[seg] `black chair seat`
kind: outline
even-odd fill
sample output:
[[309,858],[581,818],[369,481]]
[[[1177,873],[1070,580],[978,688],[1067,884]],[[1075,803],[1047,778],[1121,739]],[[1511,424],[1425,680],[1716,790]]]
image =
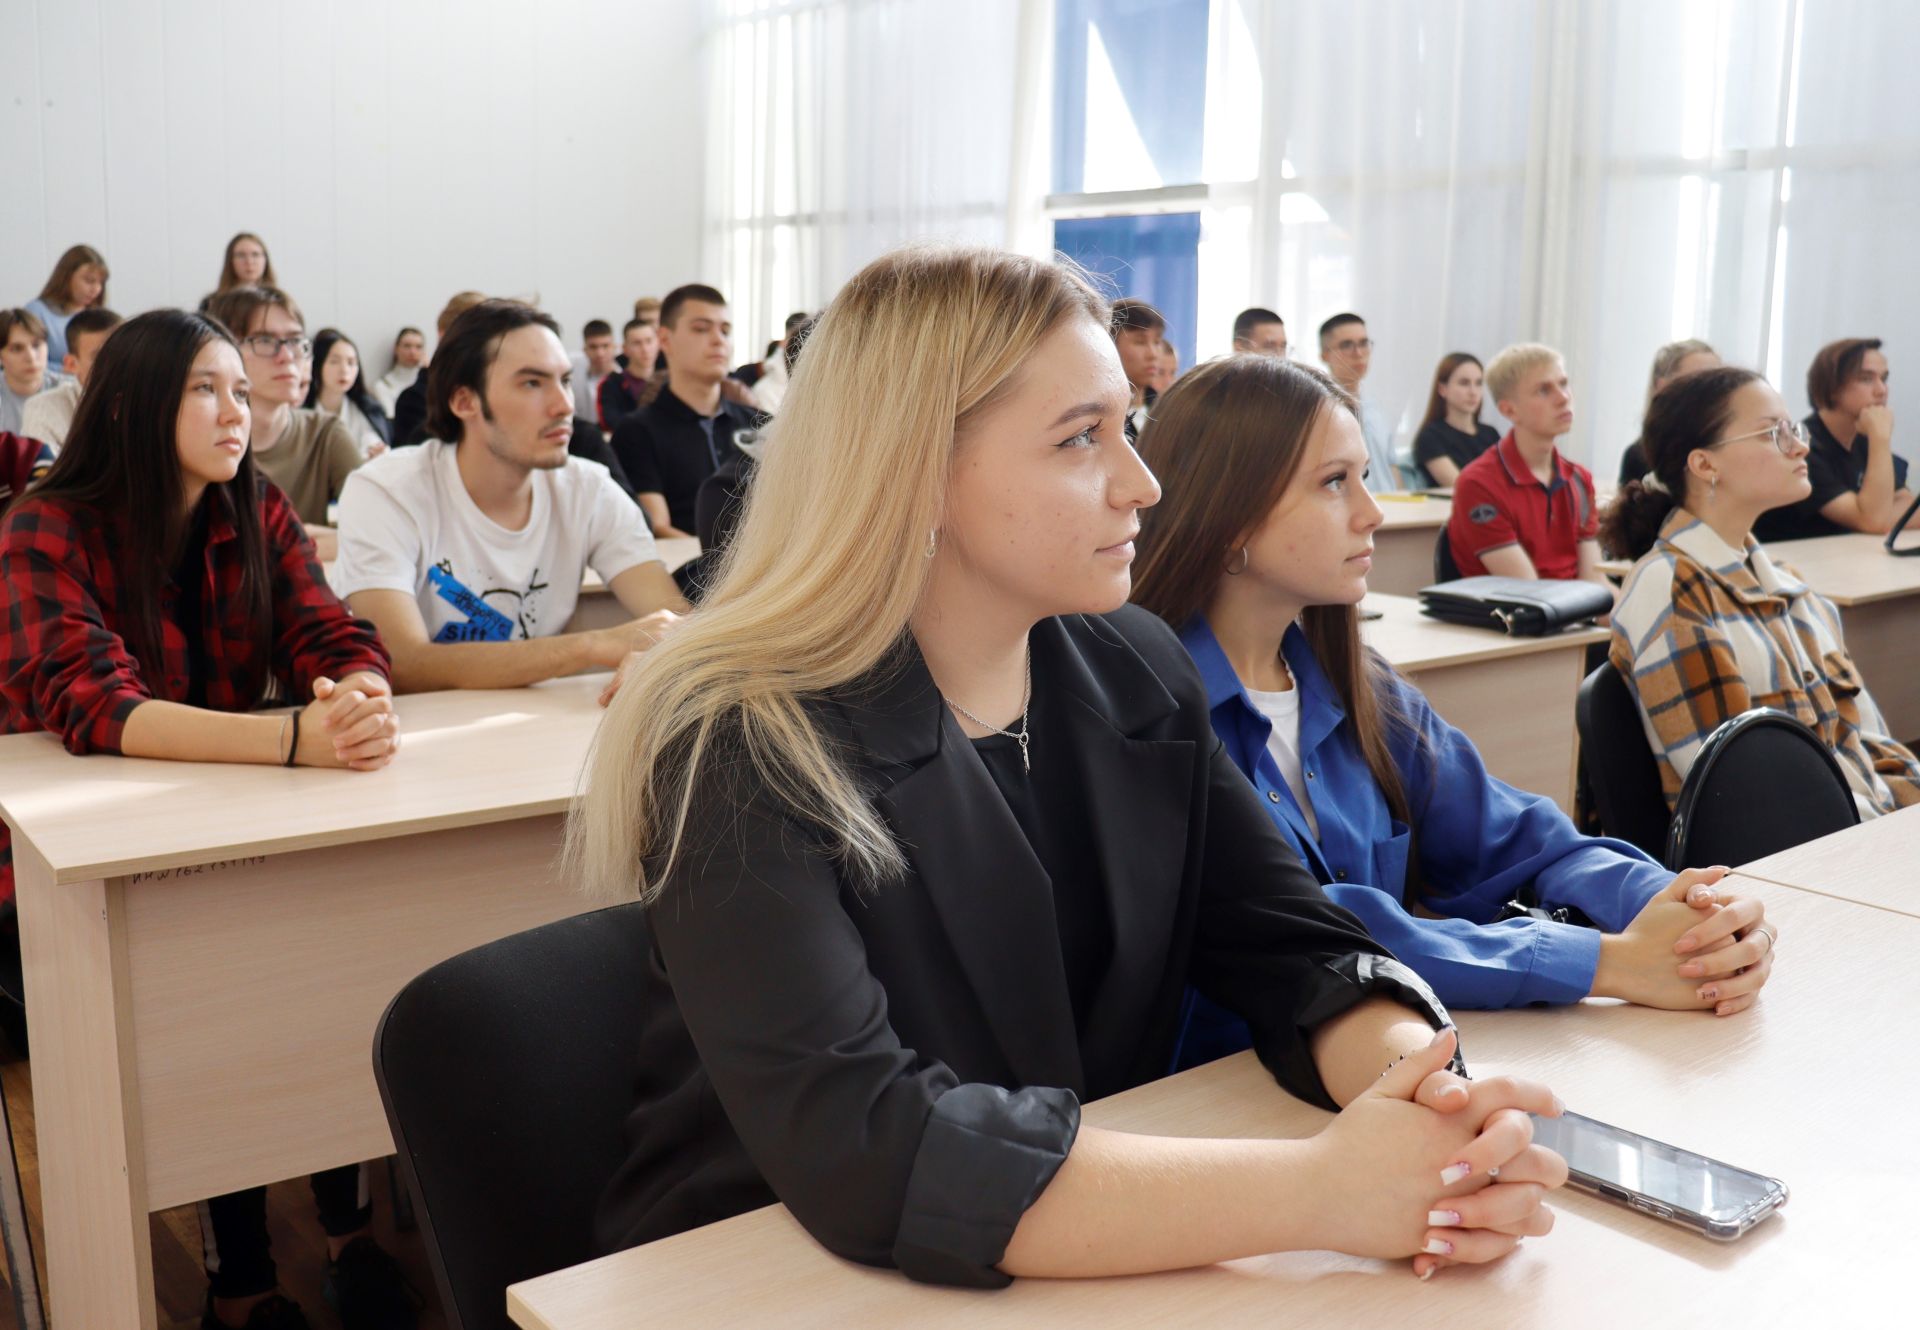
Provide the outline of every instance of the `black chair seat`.
[[455,1330],[510,1330],[504,1291],[507,1285],[590,1259],[594,1206],[625,1154],[622,1127],[634,1101],[637,1039],[650,946],[643,908],[632,903],[578,915],[456,955],[412,980],[390,1003],[375,1034],[374,1071],[450,1325]]
[[1659,859],[1666,851],[1670,820],[1657,761],[1648,742],[1632,686],[1608,661],[1602,661],[1584,679],[1577,694],[1576,715],[1582,766],[1604,834],[1627,841]]
[[1755,708],[1730,719],[1714,729],[1695,760],[1680,795],[1666,845],[1666,863],[1675,869],[1720,864],[1739,865],[1859,823],[1859,811],[1838,761],[1820,737],[1790,715],[1770,708]]

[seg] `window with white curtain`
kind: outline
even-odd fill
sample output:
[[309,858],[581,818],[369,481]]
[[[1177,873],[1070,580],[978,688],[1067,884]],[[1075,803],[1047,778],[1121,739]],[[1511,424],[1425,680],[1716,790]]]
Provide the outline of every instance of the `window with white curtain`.
[[[730,286],[745,339],[771,337],[788,309],[815,308],[873,254],[920,236],[972,239],[1045,253],[1059,239],[1139,254],[1150,240],[1156,262],[1109,265],[1121,293],[1132,283],[1191,283],[1192,349],[1202,357],[1226,351],[1233,314],[1254,303],[1282,312],[1298,358],[1315,359],[1318,322],[1349,307],[1367,316],[1377,348],[1366,389],[1408,439],[1425,405],[1429,374],[1443,353],[1543,339],[1566,352],[1579,416],[1567,449],[1608,481],[1637,427],[1653,351],[1669,339],[1704,336],[1730,360],[1762,368],[1798,404],[1812,353],[1840,335],[1882,335],[1894,362],[1920,341],[1920,269],[1904,252],[1920,218],[1920,103],[1907,88],[1920,64],[1920,6],[1901,0],[1102,0],[712,0],[716,158],[708,216],[714,271]],[[1126,220],[1198,215],[1191,261],[1164,248],[1187,224]]]
[[710,171],[707,267],[732,301],[739,345],[757,349],[776,336],[787,313],[821,308],[842,282],[875,256],[908,240],[927,239],[1004,243],[1013,175],[1019,165],[1015,129],[1021,71],[1016,58],[1023,7],[1001,0],[962,5],[943,0],[710,0]]

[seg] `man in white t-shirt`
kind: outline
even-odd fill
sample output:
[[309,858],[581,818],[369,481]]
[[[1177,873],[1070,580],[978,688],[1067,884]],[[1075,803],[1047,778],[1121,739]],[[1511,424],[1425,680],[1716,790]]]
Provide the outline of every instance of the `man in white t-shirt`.
[[[569,360],[551,317],[517,301],[491,300],[475,305],[455,319],[436,354],[427,392],[427,443],[394,450],[354,472],[342,495],[336,588],[358,614],[373,622],[392,656],[395,691],[516,687],[595,668],[612,669],[652,644],[688,606],[661,562],[641,511],[601,465],[569,455],[573,413]],[[587,568],[595,570],[635,621],[589,632],[565,633]]]

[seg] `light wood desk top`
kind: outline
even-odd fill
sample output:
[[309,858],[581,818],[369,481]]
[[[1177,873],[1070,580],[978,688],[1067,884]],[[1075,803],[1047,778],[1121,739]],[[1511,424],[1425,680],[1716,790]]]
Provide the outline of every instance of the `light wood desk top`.
[[1362,639],[1401,671],[1413,671],[1585,646],[1607,640],[1607,630],[1589,626],[1542,637],[1509,636],[1492,630],[1447,623],[1421,613],[1417,598],[1370,593],[1363,602],[1362,611],[1380,610],[1382,618],[1361,622]]
[[[1920,558],[1895,557],[1884,548],[1884,536],[1851,533],[1771,544],[1767,548],[1773,559],[1797,571],[1812,589],[1844,608],[1898,597],[1920,595]],[[1905,533],[1898,544],[1901,549],[1920,547],[1920,533]]]
[[[509,1288],[509,1311],[526,1330],[610,1330],[631,1325],[935,1326],[1416,1325],[1423,1327],[1698,1327],[1705,1307],[1717,1324],[1755,1326],[1838,1324],[1846,1314],[1909,1304],[1910,1227],[1891,1216],[1920,1183],[1920,1139],[1890,1118],[1920,1095],[1920,1065],[1887,1044],[1884,1021],[1853,1019],[1862,1007],[1861,975],[1909,975],[1920,921],[1745,879],[1740,886],[1764,898],[1783,935],[1782,961],[1760,1004],[1729,1020],[1592,1001],[1570,1009],[1459,1013],[1466,1055],[1478,1075],[1510,1070],[1546,1080],[1574,1110],[1786,1180],[1794,1195],[1786,1209],[1734,1244],[1720,1244],[1589,1196],[1561,1191],[1556,1230],[1490,1267],[1446,1269],[1422,1286],[1402,1264],[1303,1252],[1153,1276],[1089,1281],[1023,1280],[994,1293],[916,1286],[893,1272],[857,1266],[828,1255],[777,1205]],[[1249,1053],[1087,1106],[1084,1120],[1104,1127],[1159,1134],[1296,1137],[1315,1132],[1327,1116],[1281,1093]]]
[[[1843,608],[1904,596],[1920,595],[1920,557],[1902,558],[1891,555],[1884,547],[1884,536],[1859,533],[1843,534],[1772,543],[1765,546],[1773,559],[1794,569],[1811,588]],[[1609,576],[1624,578],[1634,564],[1630,559],[1605,560],[1599,568]],[[1920,532],[1905,532],[1896,546],[1901,549],[1920,548]]]
[[576,788],[589,744],[602,713],[596,697],[608,676],[598,672],[520,689],[426,693],[394,699],[402,727],[402,751],[392,765],[373,772],[72,756],[48,733],[0,737],[0,811],[20,839],[36,847],[61,883],[476,825],[563,811]]
[[1451,499],[1422,495],[1413,497],[1377,496],[1383,516],[1382,527],[1386,529],[1419,528],[1433,529],[1445,525],[1451,514]]
[[1920,808],[1919,804],[1743,865],[1741,873],[1799,889],[1920,918]]
[[[699,555],[701,551],[698,539],[690,536],[656,540],[656,548],[662,562],[670,574]],[[589,569],[584,573],[581,590],[583,594],[603,594],[608,592],[607,584],[593,570]]]

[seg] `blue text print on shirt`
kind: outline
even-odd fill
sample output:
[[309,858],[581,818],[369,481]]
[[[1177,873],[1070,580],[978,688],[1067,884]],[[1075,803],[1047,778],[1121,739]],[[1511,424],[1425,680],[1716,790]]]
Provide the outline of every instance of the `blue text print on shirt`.
[[436,566],[428,569],[428,580],[434,586],[436,595],[469,617],[465,623],[448,623],[442,626],[433,639],[437,643],[486,642],[501,642],[513,640],[514,622],[453,577],[443,568]]

